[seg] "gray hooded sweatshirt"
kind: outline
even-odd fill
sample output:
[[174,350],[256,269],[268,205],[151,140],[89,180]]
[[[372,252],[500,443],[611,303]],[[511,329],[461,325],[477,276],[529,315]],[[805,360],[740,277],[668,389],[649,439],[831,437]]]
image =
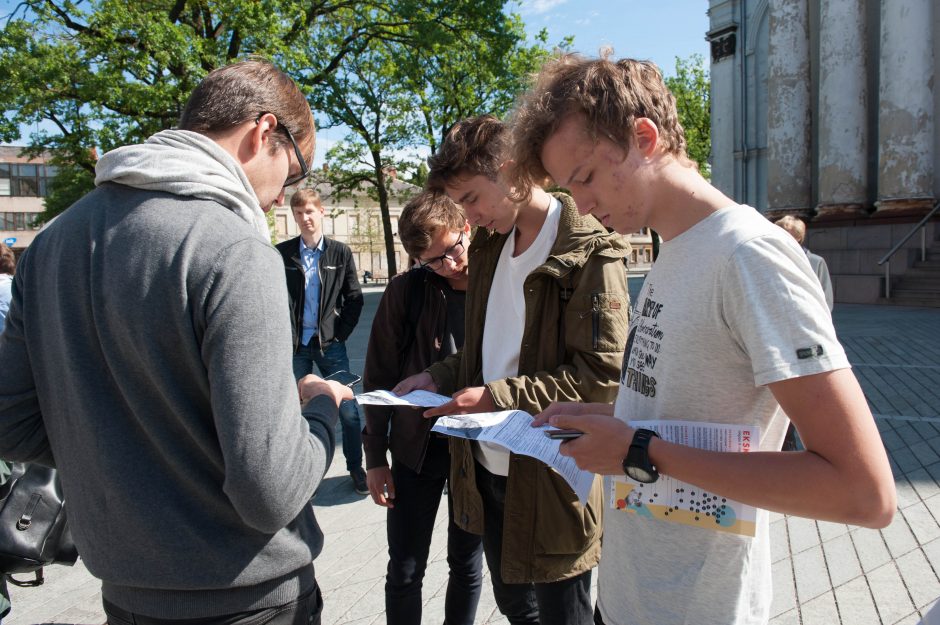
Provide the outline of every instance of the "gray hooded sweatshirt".
[[60,469],[74,539],[87,568],[103,581],[103,598],[129,611],[161,618],[198,618],[281,605],[314,587],[312,562],[323,540],[309,501],[333,455],[336,408],[327,397],[314,398],[301,412],[291,366],[291,331],[281,257],[265,238],[261,208],[238,163],[213,141],[194,133],[167,130],[144,143],[107,153],[99,162],[97,189],[68,209],[35,239],[18,265],[6,330],[0,337],[0,458],[47,463]]

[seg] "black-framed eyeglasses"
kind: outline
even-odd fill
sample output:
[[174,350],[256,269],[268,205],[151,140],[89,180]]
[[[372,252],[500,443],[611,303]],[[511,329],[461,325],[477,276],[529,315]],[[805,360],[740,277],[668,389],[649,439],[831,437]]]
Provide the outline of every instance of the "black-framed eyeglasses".
[[464,233],[462,230],[457,240],[452,246],[448,247],[442,255],[425,261],[419,260],[417,265],[421,268],[430,271],[436,271],[442,268],[446,259],[456,263],[458,259],[462,256],[465,250],[464,239]]
[[[276,128],[282,129],[292,146],[296,157],[301,168],[301,172],[293,176],[289,176],[284,182],[283,187],[289,187],[297,184],[307,178],[311,172],[303,156],[299,147],[292,134],[286,126],[278,120]],[[255,120],[256,124],[260,122],[261,117],[270,113],[266,112],[261,112]]]

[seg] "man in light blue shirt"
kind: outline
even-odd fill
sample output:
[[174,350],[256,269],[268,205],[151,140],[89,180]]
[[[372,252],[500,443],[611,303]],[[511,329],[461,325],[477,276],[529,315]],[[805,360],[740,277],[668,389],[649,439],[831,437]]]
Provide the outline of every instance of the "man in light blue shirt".
[[[312,189],[301,189],[292,196],[290,202],[293,216],[301,232],[300,236],[280,243],[277,247],[283,258],[290,302],[295,345],[293,368],[296,379],[312,373],[315,363],[321,375],[326,376],[341,370],[350,370],[345,342],[357,325],[363,304],[363,299],[351,250],[347,245],[323,236],[322,222],[324,210],[318,193]],[[361,423],[357,404],[353,401],[344,401],[340,408],[344,457],[355,489],[359,494],[368,494],[365,472],[362,465]]]

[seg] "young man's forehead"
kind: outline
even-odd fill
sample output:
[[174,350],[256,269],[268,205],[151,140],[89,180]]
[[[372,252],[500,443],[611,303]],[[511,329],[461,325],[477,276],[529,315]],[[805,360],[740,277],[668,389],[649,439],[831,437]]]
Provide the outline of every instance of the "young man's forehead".
[[318,211],[322,210],[322,206],[319,205],[316,201],[312,200],[307,200],[302,203],[292,207],[292,211],[296,213],[300,213],[310,211]]

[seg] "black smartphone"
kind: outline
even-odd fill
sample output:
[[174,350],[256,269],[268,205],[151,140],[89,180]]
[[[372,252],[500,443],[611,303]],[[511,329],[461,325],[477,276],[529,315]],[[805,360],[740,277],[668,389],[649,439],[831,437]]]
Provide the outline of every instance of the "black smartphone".
[[348,371],[342,370],[334,373],[324,378],[326,380],[330,380],[338,382],[346,386],[351,387],[361,381],[361,377],[354,374]]
[[577,438],[581,436],[584,432],[572,429],[556,429],[552,430],[546,430],[545,435],[552,439],[556,439],[565,440]]

